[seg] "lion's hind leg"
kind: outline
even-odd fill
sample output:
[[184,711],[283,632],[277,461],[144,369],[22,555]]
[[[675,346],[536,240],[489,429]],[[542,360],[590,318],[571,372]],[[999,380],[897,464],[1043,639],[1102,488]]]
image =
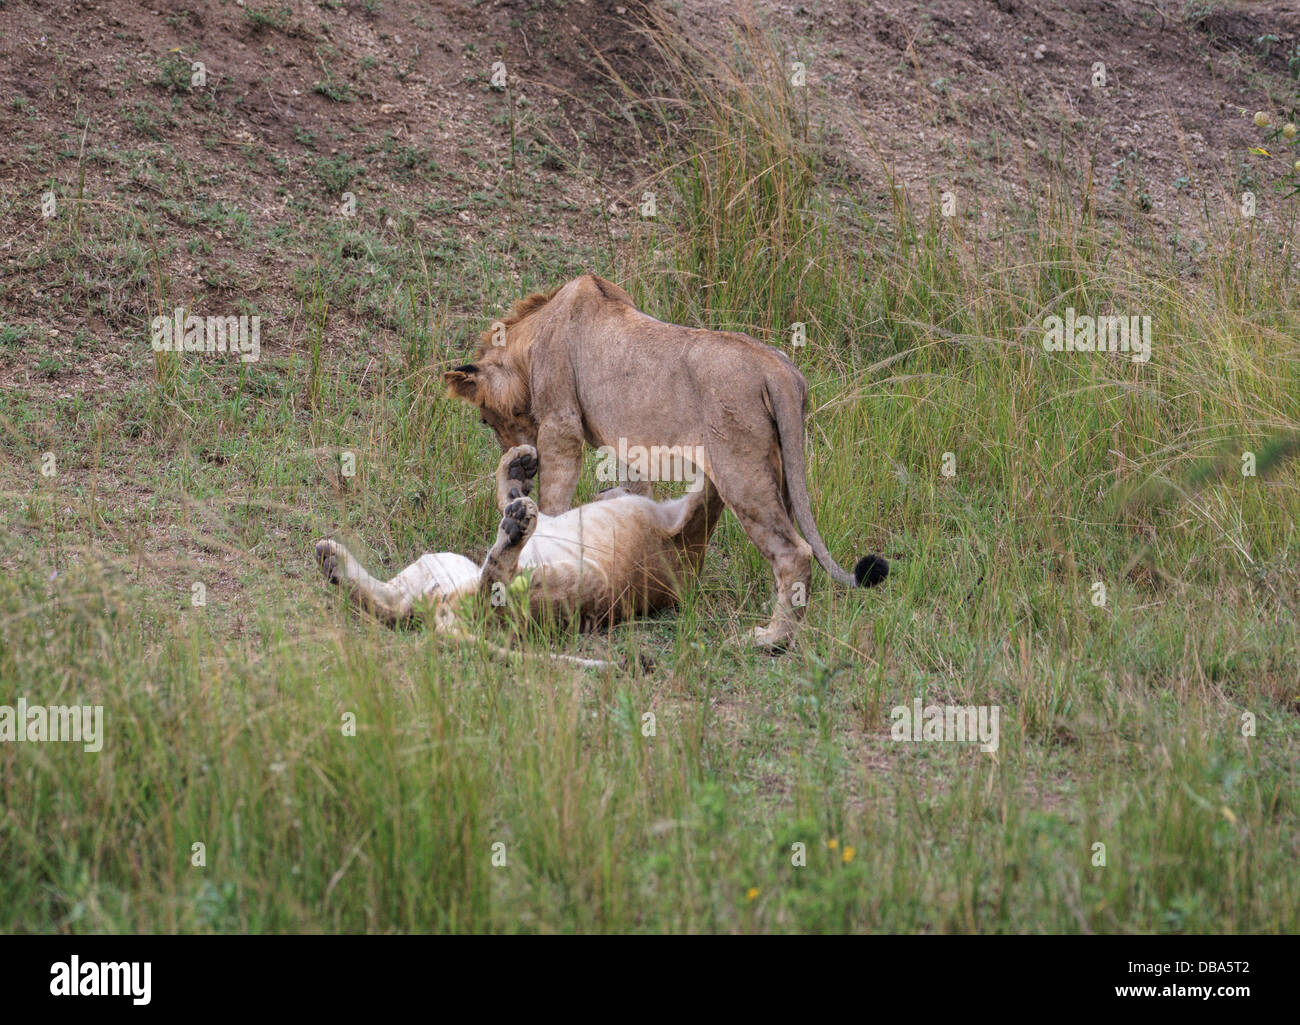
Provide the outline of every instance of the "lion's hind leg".
[[772,652],[784,651],[794,640],[807,608],[811,585],[812,549],[800,535],[782,500],[778,460],[774,455],[763,467],[763,472],[756,476],[746,474],[743,469],[718,462],[714,467],[718,494],[737,518],[745,532],[772,567],[776,588],[774,608],[770,622],[753,630],[752,639],[760,649]]
[[479,570],[470,559],[451,553],[426,554],[389,581],[381,581],[369,574],[344,546],[327,538],[318,542],[315,549],[317,563],[327,580],[345,589],[356,604],[389,626],[412,618],[417,603],[428,598],[449,601],[477,585]]

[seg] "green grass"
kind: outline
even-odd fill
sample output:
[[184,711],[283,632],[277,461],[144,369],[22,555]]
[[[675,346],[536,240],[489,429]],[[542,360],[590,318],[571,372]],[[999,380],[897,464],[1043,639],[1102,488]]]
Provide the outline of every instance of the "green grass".
[[268,28],[279,31],[285,31],[289,26],[292,16],[292,10],[287,4],[281,7],[249,7],[244,11],[246,20],[256,33]]
[[[0,745],[0,927],[7,931],[603,931],[1250,932],[1300,929],[1296,583],[1298,332],[1289,250],[1207,219],[1208,252],[1194,274],[1177,275],[1142,238],[1094,217],[1082,174],[1026,184],[1026,195],[1056,197],[999,213],[992,231],[901,199],[885,212],[847,199],[765,37],[739,39],[742,75],[703,79],[696,55],[664,44],[694,116],[665,122],[659,211],[604,257],[536,238],[522,254],[310,215],[281,248],[294,254],[295,347],[266,345],[263,363],[167,358],[106,402],[1,393],[0,698],[104,705],[107,739],[96,756],[69,745]],[[489,481],[498,450],[470,411],[441,395],[440,374],[491,315],[484,299],[550,286],[587,268],[617,277],[654,316],[752,333],[789,351],[814,386],[808,428],[809,474],[819,525],[840,561],[877,549],[895,560],[890,582],[870,593],[846,593],[817,573],[800,648],[775,660],[746,649],[742,634],[765,620],[771,573],[729,516],[680,611],[590,638],[536,630],[526,645],[618,659],[626,669],[583,673],[535,659],[510,664],[418,629],[391,632],[354,616],[320,581],[309,556],[316,537],[345,540],[373,571],[392,574],[427,549],[483,553],[496,522]],[[125,217],[88,207],[78,231],[61,226],[33,265],[90,301],[92,266],[122,285],[111,308],[141,316],[159,303],[149,237]],[[1152,317],[1153,359],[1043,352],[1043,317],[1069,307]],[[914,700],[1001,708],[1000,750],[890,740],[890,709]],[[258,226],[213,202],[193,222],[251,232]],[[341,310],[372,327],[362,346],[335,340]],[[16,352],[44,332],[11,325],[0,336]],[[1244,451],[1257,453],[1257,476],[1239,473]],[[790,346],[792,323],[807,324],[807,345]],[[57,475],[40,475],[44,452],[57,454]]]

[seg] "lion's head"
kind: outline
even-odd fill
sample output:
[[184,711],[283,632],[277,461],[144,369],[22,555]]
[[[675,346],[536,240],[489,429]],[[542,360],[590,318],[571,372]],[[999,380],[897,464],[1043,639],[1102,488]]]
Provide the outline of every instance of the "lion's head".
[[475,363],[463,365],[445,373],[444,378],[450,394],[478,407],[481,421],[492,429],[503,451],[518,445],[536,445],[537,425],[530,414],[527,379],[512,368],[504,366],[487,356]]
[[542,309],[558,289],[548,294],[532,294],[518,301],[503,321],[497,321],[480,335],[478,355],[475,362],[457,367],[443,374],[449,394],[478,407],[482,422],[492,429],[503,452],[517,445],[535,445],[537,440],[537,424],[532,414],[529,383],[530,351],[534,336],[531,323],[532,315]]

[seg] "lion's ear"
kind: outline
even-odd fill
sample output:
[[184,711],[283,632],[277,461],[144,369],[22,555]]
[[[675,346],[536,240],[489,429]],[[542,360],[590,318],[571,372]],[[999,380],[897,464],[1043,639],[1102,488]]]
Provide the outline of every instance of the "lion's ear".
[[479,383],[477,379],[478,367],[473,364],[458,367],[445,373],[444,380],[450,395],[471,403],[477,403],[479,392]]

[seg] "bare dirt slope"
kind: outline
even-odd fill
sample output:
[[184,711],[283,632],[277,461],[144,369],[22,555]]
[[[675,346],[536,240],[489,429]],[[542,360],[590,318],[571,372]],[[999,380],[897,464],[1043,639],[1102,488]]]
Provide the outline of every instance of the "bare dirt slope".
[[[9,0],[0,11],[0,384],[65,397],[117,387],[150,374],[147,325],[161,299],[280,312],[293,326],[275,343],[290,350],[305,347],[303,271],[347,192],[377,246],[399,242],[432,261],[427,276],[465,335],[546,267],[530,257],[520,235],[559,242],[578,264],[603,262],[660,152],[652,121],[637,100],[667,87],[639,24],[656,15],[726,60],[728,38],[745,19],[760,20],[807,69],[810,120],[825,127],[836,172],[884,211],[891,174],[923,203],[950,189],[966,214],[1024,200],[1031,183],[1055,164],[1069,175],[1089,167],[1099,207],[1141,222],[1178,254],[1195,254],[1207,210],[1227,211],[1241,188],[1258,190],[1262,217],[1286,166],[1280,156],[1251,155],[1262,134],[1241,111],[1268,110],[1281,122],[1295,105],[1300,11],[1298,0],[1238,4],[1085,0],[883,0],[810,3],[685,0],[681,3],[391,0],[381,2],[209,0],[146,4]],[[391,317],[357,302],[330,320],[334,344],[379,345],[397,330]],[[456,273],[484,250],[508,250],[511,278],[484,288]],[[380,293],[388,284],[369,253],[339,250]],[[60,205],[54,221],[43,219],[41,197],[52,192]],[[492,89],[496,60],[506,64],[508,93]],[[194,62],[202,63],[207,82],[193,85]],[[1097,63],[1105,64],[1105,86],[1092,84]]]
[[[815,113],[831,128],[831,154],[885,205],[885,169],[924,202],[949,189],[967,209],[1025,200],[1025,182],[1038,183],[1055,164],[1076,175],[1089,168],[1097,205],[1115,215],[1135,214],[1183,250],[1204,220],[1206,204],[1236,209],[1243,188],[1258,192],[1260,217],[1272,214],[1270,189],[1290,166],[1276,146],[1272,158],[1248,152],[1264,138],[1250,116],[1263,109],[1277,126],[1291,117],[1300,98],[1300,3],[1290,0],[1261,3],[1151,2],[1144,0],[858,0],[834,3],[766,3],[758,5],[763,23],[778,32],[791,59],[804,62]],[[691,38],[705,38],[722,55],[726,30],[749,17],[746,0],[687,0],[680,20]]]
[[[611,4],[470,3],[387,0],[383,3],[214,1],[136,5],[39,1],[0,5],[0,128],[9,143],[0,154],[0,320],[24,336],[0,347],[0,383],[68,396],[118,378],[95,354],[112,354],[147,339],[148,297],[160,272],[168,299],[240,302],[255,310],[291,310],[301,303],[294,272],[311,259],[308,225],[335,219],[346,192],[356,198],[356,221],[383,238],[419,243],[437,259],[482,248],[500,248],[512,230],[544,230],[558,240],[590,244],[600,223],[599,210],[631,188],[643,156],[616,81],[636,82],[644,42]],[[119,251],[138,230],[148,267],[124,267]],[[48,244],[75,213],[70,247]],[[508,92],[492,88],[493,64],[506,64]],[[42,218],[42,195],[53,192],[59,204],[53,220]],[[512,129],[521,168],[510,182]],[[148,362],[135,360],[115,371],[148,372]],[[510,301],[504,295],[479,297],[483,307]],[[339,343],[348,341],[347,325],[335,321]],[[98,206],[76,212],[78,197]]]

